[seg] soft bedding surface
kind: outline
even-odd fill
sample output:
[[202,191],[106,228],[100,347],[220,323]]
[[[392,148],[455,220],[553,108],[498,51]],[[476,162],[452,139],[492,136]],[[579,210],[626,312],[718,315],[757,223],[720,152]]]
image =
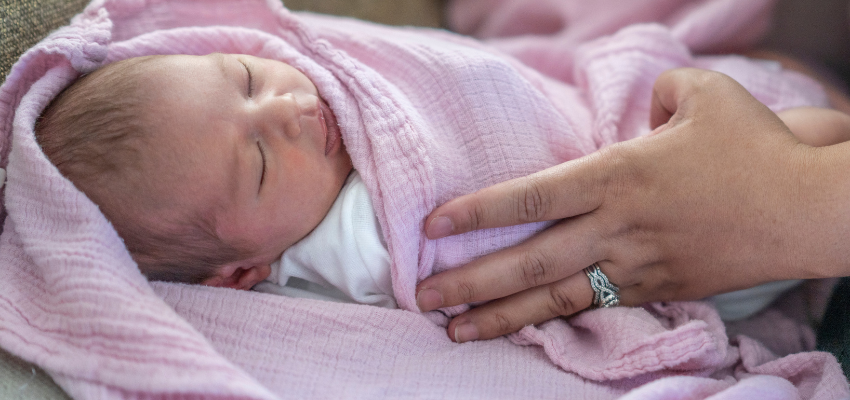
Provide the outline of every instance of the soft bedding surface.
[[[672,19],[644,18],[668,23],[625,26],[636,10],[611,11],[595,21],[606,29],[561,47],[545,36],[498,48],[446,32],[409,28],[389,28],[351,20],[288,12],[275,0],[97,0],[71,22],[22,56],[0,91],[0,147],[8,175],[4,204],[7,216],[0,241],[0,347],[42,367],[74,398],[616,398],[845,398],[850,392],[833,356],[812,351],[812,330],[773,309],[740,330],[745,334],[730,337],[711,306],[701,302],[650,304],[644,307],[597,310],[527,328],[507,338],[457,345],[446,337],[441,313],[416,313],[413,290],[418,279],[520,241],[546,226],[541,224],[484,231],[430,242],[422,234],[423,217],[437,205],[455,196],[587,154],[605,145],[648,133],[649,90],[657,74],[679,65],[712,68],[732,75],[774,111],[802,105],[827,105],[822,89],[810,79],[737,57],[693,57],[688,45],[721,45],[728,36],[708,34],[706,23],[741,40],[769,8],[770,1],[644,1],[647,11],[662,3],[679,17]],[[118,236],[96,207],[49,163],[34,140],[32,126],[48,102],[77,76],[112,61],[147,54],[206,54],[212,51],[246,53],[286,61],[308,74],[335,112],[354,164],[369,189],[393,262],[393,285],[400,311],[179,284],[148,283],[138,271]],[[521,49],[536,45],[535,60],[553,67],[539,41],[548,41],[552,56],[564,62],[559,70],[533,68]],[[764,324],[785,327],[777,336],[758,334]]]

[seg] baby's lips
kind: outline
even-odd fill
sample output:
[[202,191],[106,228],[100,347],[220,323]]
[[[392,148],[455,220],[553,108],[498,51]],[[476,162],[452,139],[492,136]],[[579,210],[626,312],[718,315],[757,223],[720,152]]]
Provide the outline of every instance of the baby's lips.
[[326,156],[334,152],[335,149],[339,147],[338,143],[341,141],[341,132],[337,123],[335,115],[328,105],[320,98],[318,102],[321,113],[321,120],[325,134],[325,154]]

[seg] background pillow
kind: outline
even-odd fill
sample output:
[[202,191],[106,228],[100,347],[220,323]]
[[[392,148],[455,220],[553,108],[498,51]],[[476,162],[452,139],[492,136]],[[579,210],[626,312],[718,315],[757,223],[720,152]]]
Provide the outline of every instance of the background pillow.
[[83,10],[89,0],[0,0],[0,15],[2,15],[2,25],[0,25],[0,81],[4,81],[11,67],[22,53],[45,37],[48,33],[68,23],[72,16]]

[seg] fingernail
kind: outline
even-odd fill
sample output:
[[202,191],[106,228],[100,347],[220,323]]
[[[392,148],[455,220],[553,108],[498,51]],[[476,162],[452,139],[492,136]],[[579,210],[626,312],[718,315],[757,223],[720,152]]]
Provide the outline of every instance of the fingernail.
[[455,335],[454,335],[456,343],[461,343],[470,341],[477,340],[479,336],[479,333],[476,327],[470,322],[466,322],[458,325],[455,329]]
[[417,295],[417,305],[421,312],[425,312],[437,309],[442,307],[443,300],[441,294],[435,290],[431,289],[422,289]]
[[451,234],[453,230],[453,226],[452,221],[448,218],[444,216],[440,216],[431,220],[426,229],[427,236],[431,239],[436,239],[441,238],[447,236]]

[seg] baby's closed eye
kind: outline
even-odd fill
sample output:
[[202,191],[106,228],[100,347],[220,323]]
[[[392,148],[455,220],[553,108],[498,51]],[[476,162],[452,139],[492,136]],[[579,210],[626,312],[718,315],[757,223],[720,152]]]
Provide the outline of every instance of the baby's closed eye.
[[247,83],[246,88],[247,94],[249,98],[253,96],[254,90],[254,79],[252,70],[250,66],[246,61],[240,60],[240,62],[245,68],[247,72]]
[[262,188],[266,171],[266,158],[265,153],[263,149],[262,145],[258,140],[257,144],[260,154],[262,162],[262,168],[260,176],[259,186],[258,193]]

